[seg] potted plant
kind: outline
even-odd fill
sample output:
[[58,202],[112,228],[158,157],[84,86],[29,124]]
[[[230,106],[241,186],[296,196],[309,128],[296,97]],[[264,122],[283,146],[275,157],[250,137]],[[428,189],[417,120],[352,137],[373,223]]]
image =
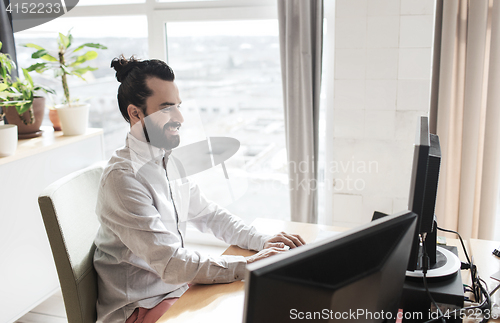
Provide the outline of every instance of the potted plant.
[[32,54],[32,58],[43,60],[30,66],[27,70],[42,73],[49,70],[53,70],[55,77],[60,79],[64,93],[64,97],[63,104],[55,106],[59,117],[64,135],[78,135],[86,132],[88,121],[89,105],[80,102],[71,98],[67,80],[67,75],[74,75],[85,81],[84,73],[97,70],[97,68],[88,66],[82,67],[82,63],[95,59],[99,54],[93,50],[89,50],[80,55],[79,51],[85,48],[106,49],[108,48],[98,43],[86,43],[72,49],[73,41],[71,30],[65,35],[60,32],[57,40],[58,46],[58,51],[56,57],[43,47],[32,43],[26,44],[24,46],[38,50]]
[[[11,58],[6,54],[0,53],[0,104],[2,108],[0,119],[5,116],[8,122],[17,126],[19,139],[35,137],[41,135],[40,126],[43,120],[45,105],[45,99],[39,96],[35,96],[36,91],[42,91],[54,93],[53,90],[40,86],[35,86],[31,77],[26,69],[22,69],[24,80],[18,78],[14,81],[10,74],[15,65]],[[3,44],[0,41],[0,50]]]

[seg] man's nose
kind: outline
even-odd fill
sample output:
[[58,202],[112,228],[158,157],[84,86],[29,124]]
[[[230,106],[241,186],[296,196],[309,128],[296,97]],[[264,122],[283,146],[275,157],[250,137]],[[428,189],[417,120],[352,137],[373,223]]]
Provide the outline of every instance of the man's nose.
[[177,107],[175,107],[172,112],[171,115],[171,122],[178,122],[182,124],[184,121],[182,114],[179,108]]

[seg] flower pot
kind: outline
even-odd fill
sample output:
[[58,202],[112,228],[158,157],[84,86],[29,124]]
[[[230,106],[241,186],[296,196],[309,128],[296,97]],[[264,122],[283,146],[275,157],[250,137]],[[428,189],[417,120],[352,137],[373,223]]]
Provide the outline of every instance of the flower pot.
[[88,126],[89,108],[89,104],[76,104],[71,106],[65,105],[57,105],[56,107],[57,111],[61,124],[63,135],[68,136],[85,134]]
[[[30,111],[25,112],[22,116],[18,115],[16,108],[13,106],[8,107],[5,116],[9,124],[17,125],[18,134],[19,139],[24,139],[36,137],[41,136],[43,131],[39,130],[41,125],[44,117],[45,105],[45,97],[35,97],[33,103],[33,114],[34,118],[32,123],[30,123],[32,118]],[[30,124],[26,124],[26,122]]]
[[60,131],[62,130],[61,125],[61,123],[56,109],[49,109],[49,118],[53,125],[54,132],[55,131]]
[[0,125],[0,157],[4,157],[12,155],[16,151],[17,147],[18,137],[18,130],[16,125],[9,124],[7,125]]

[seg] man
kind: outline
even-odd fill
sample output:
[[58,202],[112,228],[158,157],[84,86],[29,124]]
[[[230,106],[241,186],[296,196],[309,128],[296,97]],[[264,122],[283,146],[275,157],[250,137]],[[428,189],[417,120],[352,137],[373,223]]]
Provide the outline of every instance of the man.
[[[101,225],[95,241],[97,247],[93,261],[98,275],[98,322],[155,322],[188,288],[188,283],[225,283],[243,279],[247,264],[287,250],[284,245],[293,248],[303,245],[304,241],[300,236],[283,233],[273,236],[260,234],[224,209],[205,199],[196,185],[178,174],[182,172],[182,165],[176,160],[169,157],[171,150],[180,144],[179,130],[184,120],[180,110],[181,99],[170,66],[159,60],[138,61],[134,58],[126,59],[122,56],[113,60],[111,65],[116,71],[116,77],[121,84],[118,90],[118,100],[120,111],[131,127],[127,137],[126,146],[116,151],[104,171],[101,179],[96,210]],[[203,232],[210,232],[228,243],[260,252],[250,257],[234,256],[207,257],[184,247],[185,230],[187,221]]]

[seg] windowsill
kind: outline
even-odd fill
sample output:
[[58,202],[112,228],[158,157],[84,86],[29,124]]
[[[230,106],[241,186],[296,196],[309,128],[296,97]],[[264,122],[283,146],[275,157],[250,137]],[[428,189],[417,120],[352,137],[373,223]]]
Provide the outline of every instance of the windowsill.
[[18,140],[18,145],[14,154],[10,156],[0,158],[0,165],[6,164],[12,162],[37,154],[63,146],[91,137],[103,134],[103,130],[98,128],[89,128],[84,135],[72,136],[63,136],[62,131],[54,132],[53,127],[42,126],[43,134],[39,137],[28,139],[22,139]]

